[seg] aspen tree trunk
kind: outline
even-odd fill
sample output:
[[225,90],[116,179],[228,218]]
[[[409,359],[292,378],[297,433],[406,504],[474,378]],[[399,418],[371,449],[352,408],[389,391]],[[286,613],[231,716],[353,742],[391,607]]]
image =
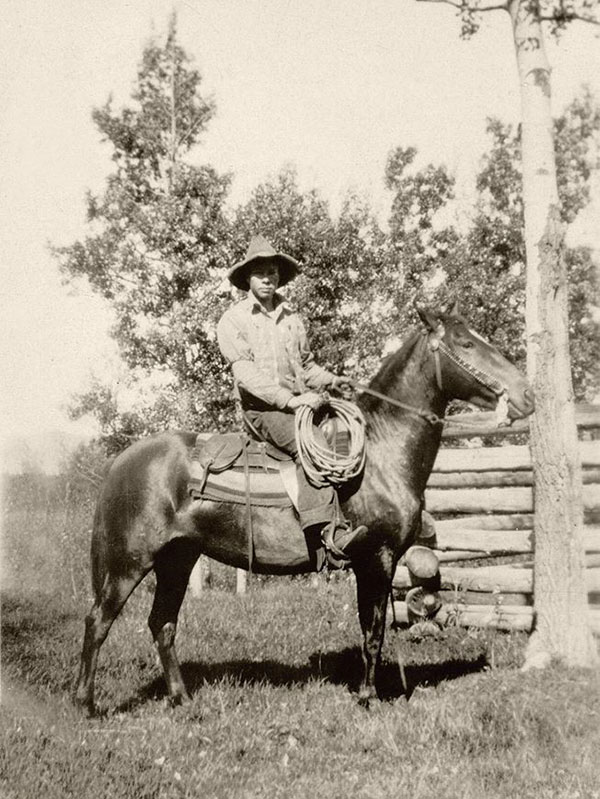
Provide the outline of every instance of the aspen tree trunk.
[[530,426],[534,481],[535,517],[534,609],[536,614],[536,628],[530,639],[524,668],[544,666],[554,657],[570,665],[590,666],[598,662],[598,653],[589,626],[583,542],[583,510],[580,466],[568,343],[567,275],[564,254],[564,227],[560,219],[551,111],[550,74],[539,16],[539,6],[535,0],[510,0],[509,11],[511,16],[522,102],[522,160],[526,255],[527,263],[526,315],[528,373],[535,393],[536,407]]

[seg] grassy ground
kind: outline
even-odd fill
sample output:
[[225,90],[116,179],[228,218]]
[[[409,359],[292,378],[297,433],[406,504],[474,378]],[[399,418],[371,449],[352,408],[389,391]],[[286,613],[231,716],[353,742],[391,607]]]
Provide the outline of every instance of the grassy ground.
[[[177,639],[184,675],[193,699],[186,707],[169,708],[145,621],[151,598],[143,586],[117,621],[101,653],[97,697],[103,715],[91,721],[80,717],[69,702],[81,638],[83,609],[43,595],[3,598],[3,698],[0,727],[0,793],[7,799],[86,797],[287,797],[391,797],[550,797],[590,799],[600,796],[600,683],[589,673],[568,671],[557,667],[541,673],[519,674],[522,638],[451,630],[439,641],[410,642],[403,632],[389,632],[380,680],[383,701],[368,713],[357,705],[355,692],[360,675],[359,635],[351,580],[342,578],[312,588],[307,582],[282,580],[256,587],[246,598],[214,590],[201,599],[186,598]],[[395,654],[400,645],[407,661],[411,700],[403,698]]]
[[[356,690],[361,676],[360,637],[352,579],[344,575],[317,582],[279,578],[254,584],[245,598],[233,594],[234,570],[215,569],[215,588],[198,599],[186,597],[180,618],[177,645],[192,703],[173,709],[168,704],[146,621],[151,602],[151,579],[135,593],[101,649],[96,698],[102,714],[91,721],[80,716],[70,701],[89,598],[88,550],[92,495],[66,481],[50,483],[23,479],[4,496],[2,631],[2,703],[0,707],[0,796],[4,799],[168,799],[182,797],[249,799],[305,799],[309,796],[430,799],[600,799],[600,682],[597,675],[554,667],[541,673],[520,674],[523,636],[447,630],[440,640],[410,641],[406,633],[389,631],[378,685],[383,700],[368,712],[357,706]],[[405,660],[410,699],[403,697],[396,652]]]

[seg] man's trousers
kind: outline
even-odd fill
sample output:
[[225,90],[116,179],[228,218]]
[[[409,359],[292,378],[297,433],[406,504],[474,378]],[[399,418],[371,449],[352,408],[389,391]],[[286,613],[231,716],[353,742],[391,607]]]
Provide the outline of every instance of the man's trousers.
[[[304,530],[314,525],[333,522],[336,515],[336,501],[334,489],[330,486],[317,487],[310,483],[298,459],[298,451],[295,435],[295,422],[294,413],[278,410],[270,411],[243,410],[250,423],[264,440],[290,455],[295,460],[298,482],[298,509],[301,525]],[[320,428],[314,427],[313,432],[318,444],[328,448],[327,442]]]

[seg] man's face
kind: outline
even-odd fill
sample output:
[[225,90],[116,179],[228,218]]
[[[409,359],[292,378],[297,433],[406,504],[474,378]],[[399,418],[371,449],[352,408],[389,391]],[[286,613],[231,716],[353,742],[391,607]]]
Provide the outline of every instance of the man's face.
[[249,288],[253,295],[260,301],[267,301],[272,298],[279,284],[279,270],[276,261],[269,259],[265,259],[252,266],[249,272]]

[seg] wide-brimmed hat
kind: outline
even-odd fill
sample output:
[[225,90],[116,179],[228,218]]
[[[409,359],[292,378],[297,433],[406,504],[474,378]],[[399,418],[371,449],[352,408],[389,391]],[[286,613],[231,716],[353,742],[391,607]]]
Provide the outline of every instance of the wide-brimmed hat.
[[292,280],[300,271],[300,264],[292,257],[275,250],[263,236],[254,236],[250,243],[244,259],[233,266],[228,272],[227,276],[231,283],[237,288],[245,291],[249,291],[248,274],[251,264],[261,259],[272,259],[277,262],[279,269],[279,287],[283,286]]

